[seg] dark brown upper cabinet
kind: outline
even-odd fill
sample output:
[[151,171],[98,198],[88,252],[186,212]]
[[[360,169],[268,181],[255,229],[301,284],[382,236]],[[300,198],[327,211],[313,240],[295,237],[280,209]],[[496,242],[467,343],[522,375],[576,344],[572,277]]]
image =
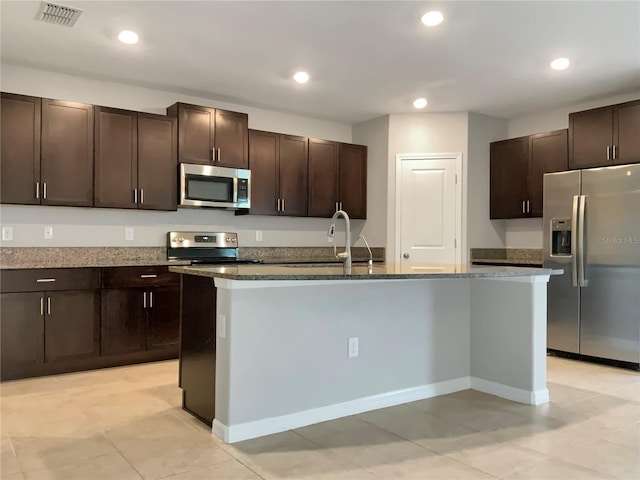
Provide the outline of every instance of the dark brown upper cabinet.
[[293,216],[307,216],[307,188],[308,172],[307,168],[308,146],[308,138],[261,131],[250,130],[250,166],[252,174],[251,214]]
[[1,151],[0,174],[1,181],[0,198],[1,203],[30,204],[40,204],[40,150],[41,128],[41,98],[2,93],[1,98]]
[[569,114],[569,166],[573,169],[588,168],[620,164],[640,162],[640,135],[636,132],[640,131],[640,100],[573,113]]
[[541,217],[543,206],[543,174],[567,170],[568,162],[567,129],[494,142],[490,146],[490,219],[500,219]]
[[366,217],[367,147],[363,146],[316,139],[309,139],[309,216],[330,217],[339,209],[346,211],[352,219],[365,219]]
[[49,99],[42,99],[41,186],[41,204],[46,205],[93,206],[94,113],[92,105]]
[[177,131],[176,118],[104,107],[95,107],[96,112],[95,125],[96,146],[95,151],[95,207],[102,207],[156,210],[177,210],[176,180],[177,162]]
[[168,115],[178,119],[178,162],[241,168],[248,168],[248,115],[241,113],[182,103],[176,103],[167,109]]

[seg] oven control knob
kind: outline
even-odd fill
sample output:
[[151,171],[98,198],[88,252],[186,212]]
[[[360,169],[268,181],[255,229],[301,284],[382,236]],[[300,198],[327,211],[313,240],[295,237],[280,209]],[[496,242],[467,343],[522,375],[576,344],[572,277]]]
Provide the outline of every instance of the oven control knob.
[[236,242],[236,238],[231,238],[231,242],[234,243]]
[[180,243],[184,242],[184,238],[182,237],[180,237],[176,240]]

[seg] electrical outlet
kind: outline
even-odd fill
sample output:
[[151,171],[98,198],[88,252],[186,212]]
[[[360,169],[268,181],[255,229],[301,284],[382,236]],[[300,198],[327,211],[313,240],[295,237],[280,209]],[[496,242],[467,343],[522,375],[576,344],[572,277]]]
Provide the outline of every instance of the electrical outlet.
[[218,314],[217,317],[217,336],[220,338],[225,338],[226,336],[226,316],[223,314]]
[[11,227],[2,227],[2,241],[12,241],[13,239],[13,228]]
[[134,239],[134,228],[132,227],[126,227],[125,230],[125,240],[128,241],[133,241]]
[[258,230],[256,230],[256,240],[257,242],[261,242],[263,240],[262,231]]
[[358,357],[359,353],[359,338],[357,337],[350,337],[348,340],[348,357],[351,358]]
[[49,240],[53,238],[53,227],[51,226],[46,226],[45,225],[43,234],[45,240]]

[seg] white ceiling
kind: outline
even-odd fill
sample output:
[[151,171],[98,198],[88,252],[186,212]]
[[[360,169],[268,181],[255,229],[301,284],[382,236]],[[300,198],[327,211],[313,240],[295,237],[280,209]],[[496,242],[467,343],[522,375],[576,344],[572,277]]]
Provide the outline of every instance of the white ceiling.
[[[428,112],[473,111],[507,118],[640,88],[640,2],[636,1],[435,1],[269,2],[105,1],[95,2],[63,0],[63,4],[84,9],[83,15],[73,29],[34,20],[40,2],[25,1],[1,2],[1,58],[4,62],[173,91],[351,123],[390,113],[416,112],[411,101],[421,95],[429,99]],[[430,29],[420,24],[421,15],[432,8],[445,12],[445,23]],[[140,44],[128,47],[114,39],[122,28],[139,32]],[[556,72],[548,67],[550,60],[560,56],[570,57],[572,65],[568,71]],[[290,77],[298,69],[307,69],[313,78],[305,86],[296,85]]]

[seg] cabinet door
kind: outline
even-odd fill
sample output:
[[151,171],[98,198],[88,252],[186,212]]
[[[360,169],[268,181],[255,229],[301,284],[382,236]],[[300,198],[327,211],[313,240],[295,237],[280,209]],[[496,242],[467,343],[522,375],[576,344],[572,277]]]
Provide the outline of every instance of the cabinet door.
[[100,294],[98,290],[51,292],[46,294],[45,307],[46,312],[45,321],[45,362],[51,362],[99,356],[100,352]]
[[251,170],[251,203],[250,214],[263,215],[277,215],[277,186],[278,176],[277,169],[278,147],[279,135],[275,133],[251,130],[249,132],[249,166]]
[[147,343],[147,350],[163,348],[179,344],[180,306],[180,285],[167,286],[157,287],[149,290],[149,313]]
[[517,218],[528,216],[525,206],[528,195],[527,189],[528,185],[527,175],[528,171],[528,137],[513,139],[490,143],[490,219],[498,219]]
[[134,190],[138,188],[137,181],[137,112],[95,106],[95,207],[125,208],[137,208]]
[[151,210],[177,210],[177,123],[174,118],[158,115],[138,113],[138,164],[139,208]]
[[640,163],[640,100],[614,106],[614,127],[615,137],[614,142],[616,146],[616,155],[613,164]]
[[285,135],[280,135],[279,144],[279,197],[281,198],[282,204],[280,215],[297,216],[307,216],[308,166],[308,138]]
[[367,183],[367,147],[358,145],[346,144],[340,144],[338,173],[339,172],[338,182],[339,190],[338,199],[341,204],[341,208],[349,214],[351,218],[358,219],[366,219]]
[[42,366],[44,361],[44,306],[42,293],[36,292],[32,293],[9,293],[0,295],[0,331],[1,335],[0,362],[0,373],[3,380],[20,377],[32,373]]
[[212,164],[213,160],[214,137],[215,125],[215,109],[199,106],[179,103],[169,108],[169,114],[178,118],[178,162],[200,164]]
[[101,355],[108,355],[144,351],[146,347],[147,328],[146,321],[147,315],[148,295],[146,290],[135,288],[124,288],[122,289],[102,289],[101,294]]
[[216,165],[244,169],[248,168],[248,114],[216,109],[215,114],[215,146],[217,149]]
[[40,204],[39,182],[40,178],[41,98],[2,93],[1,100],[1,127],[0,198],[1,203],[30,204]]
[[613,145],[613,107],[610,106],[569,114],[569,165],[571,169],[589,168],[594,167],[612,165],[613,161],[607,152]]
[[529,212],[532,217],[542,217],[543,213],[543,177],[545,173],[550,173],[568,170],[568,130],[557,131],[533,135],[529,136],[529,176],[530,194],[529,198],[531,203]]
[[94,125],[93,106],[77,103],[46,99],[42,99],[42,141],[41,158],[42,204],[50,205],[93,206],[93,185]]
[[339,199],[338,192],[338,165],[339,145],[337,142],[315,139],[309,139],[309,159],[308,163],[309,173],[308,202],[308,215],[316,217],[331,217],[337,209],[337,203]]

